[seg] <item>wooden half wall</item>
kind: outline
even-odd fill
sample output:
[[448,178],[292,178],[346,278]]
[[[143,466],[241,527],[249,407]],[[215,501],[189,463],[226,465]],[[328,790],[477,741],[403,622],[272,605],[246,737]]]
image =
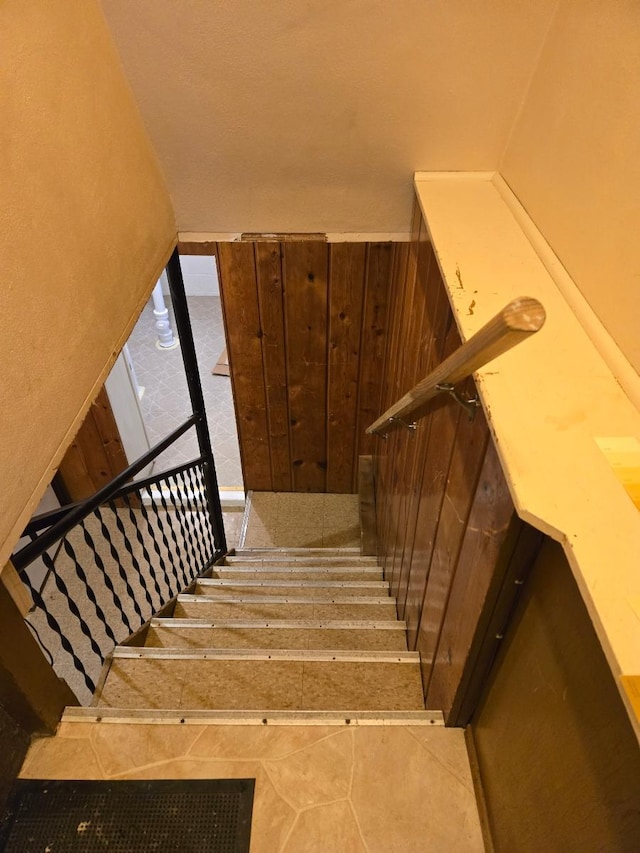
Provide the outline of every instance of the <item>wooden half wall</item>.
[[318,239],[288,239],[280,241],[249,240],[211,245],[217,259],[245,487],[254,490],[345,493],[357,490],[357,455],[370,453],[375,441],[363,432],[381,410],[381,373],[387,329],[389,293],[393,266],[407,249],[403,243],[328,243]]
[[[478,693],[478,674],[487,673],[497,649],[496,635],[507,618],[516,591],[539,544],[539,537],[518,520],[483,411],[478,409],[474,420],[450,397],[443,395],[433,400],[413,431],[397,426],[385,439],[377,438],[374,452],[378,546],[385,573],[398,600],[399,618],[407,620],[409,648],[420,651],[427,707],[442,709],[449,724],[466,724]],[[390,328],[382,374],[382,412],[462,343],[420,211],[415,207],[411,244],[399,245],[395,254],[390,305]],[[463,390],[469,395],[476,393],[472,379]],[[492,631],[494,642],[486,642]]]

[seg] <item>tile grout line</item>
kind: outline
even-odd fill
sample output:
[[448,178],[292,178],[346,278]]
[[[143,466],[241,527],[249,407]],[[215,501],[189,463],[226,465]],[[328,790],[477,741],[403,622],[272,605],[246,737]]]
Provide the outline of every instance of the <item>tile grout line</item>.
[[370,848],[364,836],[361,824],[355,806],[350,795],[348,801],[350,808],[352,814],[362,843],[366,853],[370,853]]
[[285,794],[280,791],[267,766],[268,761],[273,759],[260,759],[259,762],[276,793],[296,814],[296,818],[301,813],[293,803],[288,798]]
[[430,757],[435,761],[464,788],[471,793],[474,793],[472,780],[470,786],[462,779],[431,750],[421,741],[416,737],[410,729],[410,726],[405,726],[407,732]]

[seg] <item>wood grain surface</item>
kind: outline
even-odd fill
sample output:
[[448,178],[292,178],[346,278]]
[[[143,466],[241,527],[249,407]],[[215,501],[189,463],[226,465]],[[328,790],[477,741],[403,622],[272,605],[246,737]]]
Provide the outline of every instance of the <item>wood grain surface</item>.
[[454,386],[478,369],[523,341],[541,329],[546,317],[544,309],[538,300],[527,297],[521,297],[509,303],[477,332],[425,377],[421,379],[366,429],[369,434],[396,427],[395,421],[419,417],[426,403],[441,392],[439,385],[444,384]]
[[[376,439],[374,455],[378,552],[393,593],[397,596],[399,616],[407,621],[409,648],[420,650],[423,660],[423,677],[427,707],[439,707],[450,721],[454,702],[460,702],[461,685],[467,677],[472,643],[480,643],[487,589],[499,563],[514,510],[483,412],[479,410],[474,420],[450,397],[440,396],[429,401],[415,430],[399,427]],[[390,325],[384,362],[381,405],[387,408],[460,347],[461,341],[426,228],[418,211],[414,217],[411,245],[395,254],[388,312]],[[461,390],[476,394],[472,378]]]
[[231,317],[232,321],[226,323],[226,337],[235,406],[241,457],[247,488],[270,489],[272,484],[271,459],[263,362],[262,330],[258,300],[258,290],[253,243],[218,243],[217,257],[220,280],[225,282],[225,287],[220,289],[224,317]]
[[58,469],[63,485],[72,501],[78,501],[90,496],[107,484],[118,474],[126,468],[128,463],[106,391],[103,387],[89,409],[84,421],[62,460]]
[[397,252],[408,252],[408,244],[374,243],[331,243],[298,235],[250,240],[247,235],[242,242],[217,244],[218,266],[245,486],[249,490],[354,492],[357,488],[357,458],[376,446],[377,439],[365,435],[364,427],[382,411],[383,363],[386,351],[391,278]]

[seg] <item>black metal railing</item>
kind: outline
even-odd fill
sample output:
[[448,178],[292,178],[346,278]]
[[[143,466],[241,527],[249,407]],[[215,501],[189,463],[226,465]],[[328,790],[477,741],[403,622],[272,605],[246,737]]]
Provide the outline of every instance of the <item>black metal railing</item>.
[[[12,562],[30,593],[34,605],[26,620],[53,667],[68,683],[82,702],[92,698],[102,663],[113,647],[134,633],[226,552],[224,525],[193,340],[177,253],[173,254],[167,269],[193,412],[183,424],[88,499],[33,518],[23,534],[32,541],[13,554]],[[143,479],[131,481],[190,429],[195,428],[201,456],[188,463]]]
[[[24,532],[34,541],[13,556],[13,561],[35,604],[26,620],[54,668],[69,681],[76,694],[92,695],[102,663],[114,646],[126,639],[211,566],[223,552],[217,545],[205,497],[206,487],[205,461],[200,458],[193,462],[114,490],[104,502],[86,501],[81,517],[77,518],[79,506],[74,506],[72,525],[62,516],[39,537],[36,530],[61,511],[37,519]],[[48,574],[45,582],[41,587],[28,569],[39,557]],[[51,542],[51,532],[56,528],[65,530],[61,537]]]

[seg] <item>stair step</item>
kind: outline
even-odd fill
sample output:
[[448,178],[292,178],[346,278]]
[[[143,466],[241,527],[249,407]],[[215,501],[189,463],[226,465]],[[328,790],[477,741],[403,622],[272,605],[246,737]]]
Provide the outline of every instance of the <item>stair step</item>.
[[99,707],[194,710],[199,709],[238,710],[302,710],[317,711],[349,708],[355,711],[397,711],[424,710],[419,661],[411,658],[399,661],[391,659],[354,660],[352,652],[344,659],[313,659],[301,657],[285,659],[257,657],[209,659],[191,654],[191,658],[114,658],[98,703]]
[[397,618],[395,601],[392,597],[356,596],[346,596],[332,600],[311,596],[277,596],[253,597],[212,595],[194,595],[184,594],[178,596],[174,616],[178,618],[223,619],[316,619],[395,620]]
[[149,647],[232,648],[313,649],[406,650],[406,630],[403,623],[391,622],[359,622],[350,621],[276,620],[271,622],[229,621],[216,624],[202,620],[187,620],[168,619],[153,621],[147,635],[145,645]]
[[273,557],[338,557],[343,556],[350,557],[358,557],[362,556],[359,547],[326,548],[285,547],[280,548],[265,548],[235,549],[232,556],[240,558]]
[[211,570],[210,577],[222,579],[257,580],[320,580],[335,581],[360,580],[383,581],[382,571],[379,567],[371,566],[345,568],[337,567],[277,567],[265,566],[260,568],[252,567],[240,567],[235,566],[217,566]]
[[231,595],[251,596],[276,595],[285,596],[307,594],[323,598],[369,595],[388,595],[389,585],[387,581],[341,581],[287,580],[241,580],[235,579],[201,578],[196,585],[195,592],[210,595],[221,593]]
[[268,566],[275,567],[279,566],[320,567],[379,567],[376,557],[348,556],[319,557],[309,556],[294,556],[254,557],[245,557],[229,556],[225,558],[224,564],[228,566],[238,566],[255,567]]

